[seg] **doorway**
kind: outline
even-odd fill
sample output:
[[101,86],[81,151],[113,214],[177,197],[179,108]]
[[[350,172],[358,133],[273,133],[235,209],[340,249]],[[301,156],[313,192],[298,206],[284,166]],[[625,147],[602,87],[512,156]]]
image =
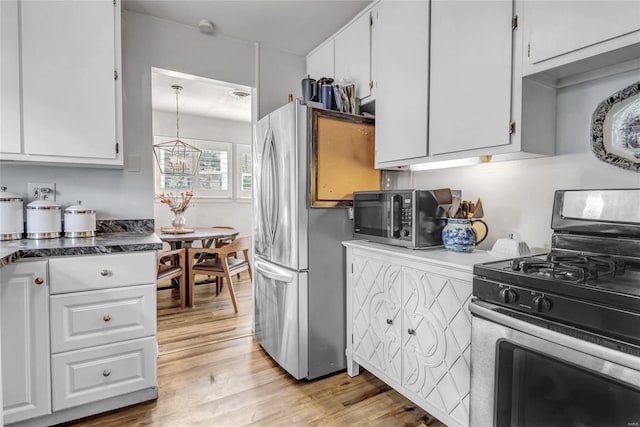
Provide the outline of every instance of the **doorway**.
[[[160,194],[178,196],[187,191],[192,192],[193,198],[184,213],[187,227],[231,226],[238,230],[240,236],[250,236],[252,231],[252,170],[251,147],[253,136],[253,113],[254,88],[157,68],[152,68],[152,120],[154,145],[178,140],[202,151],[194,168],[195,174],[161,174],[160,164],[169,159],[154,158],[154,219],[156,232],[171,226],[172,213],[168,206],[160,202]],[[226,285],[217,296],[215,283],[197,284],[194,297],[195,307],[180,309],[178,289],[158,290],[158,342],[161,355],[251,335],[253,306],[252,287],[248,275],[245,271],[239,278],[233,277],[239,313],[234,312]]]

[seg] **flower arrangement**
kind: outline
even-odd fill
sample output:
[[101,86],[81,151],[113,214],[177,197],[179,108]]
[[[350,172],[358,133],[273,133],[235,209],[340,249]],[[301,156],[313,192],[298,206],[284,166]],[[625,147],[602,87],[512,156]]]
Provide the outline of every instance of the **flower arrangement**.
[[170,210],[175,213],[182,213],[186,210],[190,203],[193,196],[193,193],[190,191],[176,193],[175,194],[171,192],[165,193],[159,195],[160,202],[168,205]]

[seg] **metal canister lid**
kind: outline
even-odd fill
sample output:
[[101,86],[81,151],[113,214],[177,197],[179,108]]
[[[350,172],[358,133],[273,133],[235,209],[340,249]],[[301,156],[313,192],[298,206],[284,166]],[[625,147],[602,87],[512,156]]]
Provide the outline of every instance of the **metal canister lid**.
[[77,205],[73,205],[66,208],[64,211],[65,214],[95,214],[96,211],[92,209],[88,209],[83,206],[81,206],[81,200],[77,200]]
[[35,200],[28,204],[26,208],[28,210],[60,210],[61,208],[60,206],[50,201],[42,200]]
[[0,187],[0,201],[23,201],[22,197],[13,193],[6,192],[7,188],[7,187],[2,186],[4,187]]

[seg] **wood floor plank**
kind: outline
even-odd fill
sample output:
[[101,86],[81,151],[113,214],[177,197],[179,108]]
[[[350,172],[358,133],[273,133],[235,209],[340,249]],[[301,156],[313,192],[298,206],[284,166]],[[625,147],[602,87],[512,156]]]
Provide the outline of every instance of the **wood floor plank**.
[[77,426],[320,426],[369,426],[444,427],[444,425],[365,370],[359,376],[352,378],[343,372],[312,381],[296,381],[263,351],[252,335],[252,303],[251,284],[246,273],[235,287],[239,310],[239,314],[234,314],[226,285],[220,295],[215,296],[215,285],[200,285],[196,287],[195,308],[180,310],[177,291],[168,290],[158,291],[158,334],[160,354],[158,361],[159,396],[156,400],[67,424]]

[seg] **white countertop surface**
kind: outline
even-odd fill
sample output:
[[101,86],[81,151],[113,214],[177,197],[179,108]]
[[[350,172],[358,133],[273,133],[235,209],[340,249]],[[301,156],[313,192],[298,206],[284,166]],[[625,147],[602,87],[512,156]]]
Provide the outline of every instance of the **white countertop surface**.
[[472,272],[474,264],[497,261],[504,258],[497,257],[493,255],[488,251],[482,250],[475,250],[470,253],[459,253],[449,251],[442,246],[433,248],[414,250],[402,247],[378,243],[365,240],[353,240],[341,242],[346,247],[360,248],[377,251],[382,253],[395,254],[420,262],[427,262],[447,267],[466,269]]

